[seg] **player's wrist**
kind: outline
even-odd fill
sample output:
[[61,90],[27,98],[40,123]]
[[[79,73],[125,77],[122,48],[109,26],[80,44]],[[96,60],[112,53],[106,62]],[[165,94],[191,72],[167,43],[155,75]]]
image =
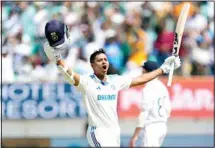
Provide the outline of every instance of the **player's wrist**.
[[57,59],[56,62],[57,67],[58,66],[62,66],[67,72],[68,68],[64,60],[62,59]]
[[158,70],[160,75],[162,75],[166,73],[166,70],[164,66],[162,65]]
[[160,67],[158,70],[159,70],[160,75],[164,74],[164,70]]

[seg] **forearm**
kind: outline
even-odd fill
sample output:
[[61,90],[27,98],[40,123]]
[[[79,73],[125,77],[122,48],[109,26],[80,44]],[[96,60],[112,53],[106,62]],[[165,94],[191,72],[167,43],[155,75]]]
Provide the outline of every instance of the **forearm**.
[[144,122],[147,116],[148,116],[148,112],[147,111],[144,111],[140,112],[140,113],[137,119],[137,125],[135,129],[135,131],[132,137],[132,139],[136,141],[138,137],[138,135],[139,135],[141,131],[144,126]]
[[135,87],[133,86],[141,85],[147,83],[147,82],[152,80],[157,77],[163,74],[163,72],[161,68],[158,68],[158,69],[148,73],[143,74],[137,77],[132,79],[132,83],[131,83],[130,87]]
[[140,134],[142,128],[138,127],[137,128],[136,126],[135,131],[133,135],[129,144],[130,147],[135,147],[137,139],[138,139],[138,135]]
[[135,130],[134,135],[133,133],[132,139],[137,139],[137,138],[140,133],[142,129],[141,127],[136,127]]
[[80,76],[76,73],[72,71],[72,69],[68,67],[64,61],[65,60],[60,59],[58,61],[57,59],[56,65],[57,65],[60,72],[64,77],[66,81],[67,80],[70,84],[72,84],[76,86],[78,85],[80,80]]

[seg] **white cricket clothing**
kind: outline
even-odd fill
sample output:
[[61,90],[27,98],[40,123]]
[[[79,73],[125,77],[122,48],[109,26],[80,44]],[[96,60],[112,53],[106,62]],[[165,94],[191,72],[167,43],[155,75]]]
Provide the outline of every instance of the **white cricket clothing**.
[[103,82],[96,77],[96,75],[92,74],[90,75],[84,75],[80,76],[80,81],[78,86],[77,87],[82,93],[84,100],[85,107],[88,115],[88,124],[91,126],[99,127],[114,128],[119,128],[118,122],[117,107],[118,92],[123,89],[129,88],[132,80],[132,78],[126,76],[112,75],[107,75],[107,81]]
[[[117,107],[118,93],[120,90],[129,88],[132,80],[132,78],[128,76],[111,75],[107,75],[107,81],[103,82],[97,78],[94,74],[81,75],[79,85],[75,87],[80,91],[81,91],[84,99],[84,103],[88,116],[88,125],[89,123],[87,134],[87,138],[89,143],[91,147],[103,147],[107,146],[120,147],[120,130],[118,122]],[[56,62],[56,54],[59,54],[60,50],[56,51],[46,42],[44,45],[44,50],[49,59]]]
[[87,139],[90,146],[91,147],[120,147],[120,129],[118,128],[107,128],[91,126],[88,126],[87,135]]
[[146,84],[142,91],[143,95],[142,102],[141,106],[142,110],[140,114],[138,119],[138,123],[137,127],[142,127],[143,129],[143,133],[142,142],[141,146],[146,147],[160,147],[165,137],[167,132],[167,128],[166,123],[170,115],[171,109],[171,104],[168,91],[166,87],[161,81],[156,78]]
[[143,97],[141,101],[141,107],[144,112],[146,112],[143,114],[149,114],[143,118],[142,117],[143,122],[139,117],[139,124],[138,127],[143,127],[151,123],[160,122],[166,122],[168,119],[170,115],[171,109],[171,104],[168,91],[166,87],[161,81],[156,78],[157,79],[155,79],[151,81],[146,84],[142,91],[143,95]]
[[150,124],[144,127],[142,133],[143,131],[143,136],[141,140],[142,141],[141,143],[141,147],[160,147],[162,144],[167,132],[167,126],[165,122],[158,122],[156,123]]

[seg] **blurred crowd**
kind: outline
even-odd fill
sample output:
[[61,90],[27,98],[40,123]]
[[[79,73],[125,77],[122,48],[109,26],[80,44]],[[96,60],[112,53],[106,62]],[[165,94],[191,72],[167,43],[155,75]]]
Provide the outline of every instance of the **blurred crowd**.
[[[70,50],[64,52],[63,55],[69,65],[77,72],[83,74],[88,72],[92,72],[89,62],[89,57],[92,52],[100,48],[104,48],[107,54],[110,64],[109,74],[126,74],[140,67],[144,61],[149,60],[157,61],[161,65],[167,56],[171,55],[173,44],[174,32],[178,18],[184,2],[2,2],[2,55],[2,82],[56,81],[63,80],[59,74],[54,63],[50,62],[45,55],[43,49],[43,44],[46,41],[44,31],[45,24],[52,19],[58,19],[65,23],[69,28],[71,39]],[[182,67],[174,73],[177,75],[185,76],[198,75],[214,75],[214,50],[213,46],[214,36],[214,2],[192,2],[188,18],[186,24],[179,54],[182,61]]]

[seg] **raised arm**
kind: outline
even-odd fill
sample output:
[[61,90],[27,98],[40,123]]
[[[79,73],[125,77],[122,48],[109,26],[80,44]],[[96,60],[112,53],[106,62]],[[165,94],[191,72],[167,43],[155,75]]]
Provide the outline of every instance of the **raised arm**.
[[137,77],[133,78],[131,83],[130,87],[132,87],[144,84],[149,81],[157,77],[158,76],[163,74],[163,70],[160,68],[158,69],[153,71],[145,74],[143,74]]
[[132,87],[144,84],[149,81],[150,81],[159,76],[165,73],[168,74],[171,68],[171,63],[173,62],[175,63],[175,67],[174,68],[176,69],[180,67],[181,66],[181,62],[179,58],[180,57],[170,56],[172,57],[168,57],[165,61],[161,66],[161,67],[151,72],[144,74],[141,75],[132,79],[132,81],[130,87]]
[[75,85],[73,86],[78,86],[80,81],[80,75],[72,71],[72,69],[67,67],[67,66],[64,60],[62,59],[58,59],[56,63],[59,70],[62,75],[64,76],[65,80],[69,82],[69,83]]
[[66,81],[67,81],[71,84],[75,86],[78,86],[80,81],[80,75],[72,71],[72,69],[68,67],[64,60],[61,57],[61,51],[59,50],[54,49],[54,48],[49,46],[48,43],[45,43],[44,46],[44,51],[46,54],[49,60],[51,60],[51,61],[56,63],[57,67],[60,72],[64,77]]
[[44,51],[49,60],[50,60],[55,63],[56,63],[57,67],[60,72],[69,83],[76,86],[79,86],[80,80],[80,75],[74,72],[69,68],[68,67],[65,62],[61,57],[61,52],[67,49],[70,42],[70,37],[69,32],[67,26],[63,23],[57,20],[53,19],[53,20],[48,21],[45,26],[45,36],[47,40],[48,41],[44,43]]

